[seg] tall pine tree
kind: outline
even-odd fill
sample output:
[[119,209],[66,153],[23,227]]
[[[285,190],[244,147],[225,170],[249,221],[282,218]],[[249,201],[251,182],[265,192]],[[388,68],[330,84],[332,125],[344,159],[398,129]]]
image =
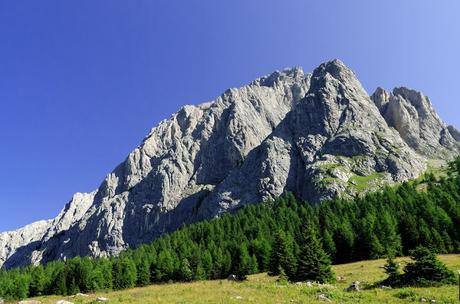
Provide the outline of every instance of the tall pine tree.
[[292,245],[287,240],[286,235],[281,229],[276,233],[270,257],[269,270],[270,275],[280,275],[280,269],[282,268],[288,277],[291,277],[295,275],[296,267],[295,258],[293,252]]
[[331,260],[324,250],[320,241],[317,236],[317,233],[310,223],[301,230],[301,240],[300,251],[297,260],[297,271],[294,276],[288,277],[292,280],[307,281],[307,280],[321,282],[319,283],[333,282],[335,279],[335,275],[331,267]]

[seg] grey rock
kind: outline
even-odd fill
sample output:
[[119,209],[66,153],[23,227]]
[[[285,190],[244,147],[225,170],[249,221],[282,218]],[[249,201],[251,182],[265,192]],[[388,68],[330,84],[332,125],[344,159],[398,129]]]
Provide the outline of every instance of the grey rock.
[[232,274],[228,276],[227,279],[229,281],[237,281],[237,276],[233,274]]
[[318,299],[319,301],[332,302],[332,300],[328,298],[328,296],[326,294],[322,293],[318,295]]
[[417,91],[403,87],[396,88],[390,93],[379,87],[371,97],[379,109],[389,126],[395,128],[410,147],[423,155],[431,158],[440,159],[444,157],[448,157],[459,153],[458,136],[459,135],[453,127],[448,127],[440,118],[435,111],[429,98]]
[[340,194],[355,194],[362,185],[353,186],[350,182],[357,181],[361,183],[365,176],[372,176],[370,188],[376,188],[384,183],[398,182],[417,177],[425,168],[423,158],[418,155],[401,139],[398,133],[388,128],[378,109],[366,93],[352,71],[339,61],[334,61],[322,65],[313,72],[310,89],[305,98],[298,102],[294,108],[269,136],[256,148],[252,151],[239,169],[235,170],[206,197],[200,206],[198,215],[203,218],[208,218],[236,209],[242,205],[261,201],[281,195],[284,191],[291,191],[301,198],[314,203],[326,199],[331,199]]
[[389,286],[382,285],[378,287],[383,290],[389,290],[393,288],[390,286]]
[[456,141],[460,141],[460,131],[457,130],[454,126],[450,125],[449,124],[448,129],[451,135]]
[[93,201],[95,192],[91,193],[75,193],[69,202],[54,220],[40,221],[26,226],[15,231],[0,233],[0,266],[5,265],[5,267],[20,266],[24,266],[30,264],[37,264],[43,260],[41,245],[50,238],[67,230],[74,224],[79,221],[86,212]]
[[116,255],[124,249],[148,242],[166,232],[172,231],[185,224],[214,217],[242,206],[275,197],[287,191],[313,203],[341,195],[345,197],[377,189],[383,185],[402,181],[416,177],[425,170],[427,158],[444,158],[457,152],[458,145],[452,128],[446,127],[433,110],[430,101],[421,94],[404,88],[397,89],[391,94],[379,88],[371,99],[351,70],[337,59],[321,65],[311,74],[305,74],[299,67],[275,72],[238,89],[229,89],[214,101],[195,106],[186,106],[151,130],[141,144],[106,177],[98,189],[89,194],[77,193],[54,220],[35,223],[13,232],[0,233],[0,266],[13,267],[85,255],[100,257]]
[[353,282],[350,286],[345,289],[345,291],[350,292],[359,292],[361,290],[360,287],[360,282],[358,281],[354,281],[356,282]]
[[102,297],[98,297],[96,300],[96,302],[107,302],[110,300],[108,298]]
[[39,221],[14,231],[0,233],[0,266],[2,265],[17,252],[30,251],[26,248],[37,246],[38,248],[41,239],[48,229],[49,229],[51,221]]

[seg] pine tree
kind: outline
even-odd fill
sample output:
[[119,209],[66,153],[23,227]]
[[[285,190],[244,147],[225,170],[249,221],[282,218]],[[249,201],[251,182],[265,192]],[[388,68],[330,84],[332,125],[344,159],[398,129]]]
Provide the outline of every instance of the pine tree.
[[335,281],[335,276],[332,270],[330,258],[323,249],[316,232],[311,225],[306,225],[301,232],[302,240],[300,251],[297,261],[297,271],[295,275],[288,277],[292,280],[307,281],[307,280],[316,281],[322,283]]
[[426,286],[442,284],[452,284],[456,283],[456,275],[450,270],[439,260],[435,254],[425,247],[420,246],[410,252],[411,258],[414,262],[407,264],[404,270],[404,283],[409,285]]
[[46,279],[45,273],[42,265],[33,268],[31,276],[30,289],[30,295],[34,297],[35,296],[39,296],[43,295],[44,291],[45,291]]
[[171,252],[169,250],[165,249],[159,252],[156,267],[156,280],[161,281],[166,281],[172,278],[174,271],[174,263]]
[[400,269],[400,265],[394,260],[393,256],[389,255],[387,259],[386,263],[384,266],[385,273],[389,276],[382,282],[385,284],[392,286],[396,286],[400,284],[401,274],[399,270]]
[[137,276],[137,272],[135,264],[130,257],[121,257],[116,260],[113,266],[113,285],[115,289],[124,289],[134,287],[136,282]]
[[279,270],[281,266],[288,276],[293,276],[296,270],[295,259],[293,255],[292,248],[286,239],[286,235],[283,231],[279,230],[275,236],[275,238],[270,257],[269,272],[270,275],[279,275]]
[[190,265],[187,259],[185,258],[181,261],[180,272],[180,276],[182,281],[191,281],[193,278],[193,273],[191,269]]
[[235,254],[234,263],[234,270],[236,275],[239,280],[245,280],[247,276],[247,275],[251,273],[251,264],[253,260],[252,259],[248,252],[247,246],[243,242],[237,249]]
[[287,283],[288,282],[288,278],[285,271],[284,271],[283,267],[279,266],[279,268],[278,273],[279,273],[278,277],[277,282],[283,283]]
[[194,275],[194,279],[197,280],[202,280],[206,279],[206,276],[204,268],[201,262],[202,261],[199,261],[196,267]]
[[324,248],[327,253],[331,258],[333,260],[335,259],[336,249],[336,247],[334,241],[330,232],[326,229],[323,233],[323,237],[322,239]]
[[52,294],[63,295],[67,295],[66,271],[64,265],[60,265],[62,266],[58,268],[54,274],[54,279],[51,285],[52,287]]
[[147,259],[143,259],[138,262],[137,269],[137,285],[140,286],[145,286],[149,284],[150,282],[150,264],[148,260]]

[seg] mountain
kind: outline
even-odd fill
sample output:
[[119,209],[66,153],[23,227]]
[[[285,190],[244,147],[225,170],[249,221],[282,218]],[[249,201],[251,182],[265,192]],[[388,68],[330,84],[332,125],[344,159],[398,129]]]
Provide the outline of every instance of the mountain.
[[19,230],[0,234],[0,265],[12,267],[72,257],[78,255],[107,256],[114,255],[125,249],[150,241],[163,233],[175,230],[185,224],[217,216],[222,213],[236,210],[242,206],[278,196],[288,190],[300,198],[315,203],[338,196],[352,196],[390,184],[418,177],[432,160],[448,160],[460,152],[459,133],[454,127],[446,125],[435,112],[429,99],[420,93],[406,88],[397,88],[390,93],[379,87],[371,97],[367,94],[353,72],[338,59],[320,65],[310,74],[306,74],[299,68],[289,69],[262,77],[241,88],[228,90],[214,101],[196,106],[186,106],[154,128],[136,149],[108,175],[97,190],[88,194],[77,193],[56,218],[50,221],[34,223]]

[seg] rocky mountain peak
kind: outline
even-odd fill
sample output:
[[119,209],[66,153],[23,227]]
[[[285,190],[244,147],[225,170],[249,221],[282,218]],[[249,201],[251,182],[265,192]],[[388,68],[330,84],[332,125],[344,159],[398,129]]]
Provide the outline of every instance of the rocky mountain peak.
[[433,158],[448,157],[460,152],[457,140],[453,137],[446,124],[443,122],[435,111],[429,98],[422,93],[405,87],[394,88],[392,94],[379,87],[371,97],[389,126],[397,130],[409,146],[425,156]]
[[78,255],[105,256],[115,255],[127,248],[137,246],[184,225],[237,209],[246,204],[256,203],[289,191],[302,199],[316,203],[339,196],[348,197],[377,189],[383,185],[415,178],[425,170],[427,158],[447,158],[459,152],[458,131],[445,125],[434,111],[429,99],[422,94],[405,88],[397,88],[391,93],[379,87],[370,98],[352,70],[339,60],[333,60],[322,64],[309,75],[300,68],[285,69],[259,78],[245,86],[228,90],[211,102],[195,105],[187,105],[152,129],[139,146],[132,151],[124,161],[109,173],[95,192],[76,194],[55,219],[23,228],[14,232],[0,234],[0,244],[7,248],[0,252],[0,266],[13,267],[71,257]]
[[293,81],[297,81],[301,80],[306,77],[305,73],[301,67],[296,67],[292,68],[287,68],[280,71],[275,71],[269,75],[263,76],[257,79],[250,83],[250,85],[260,86],[273,87],[277,84],[288,81],[288,82]]
[[349,68],[339,59],[335,59],[330,61],[329,61],[322,64],[313,71],[313,78],[319,78],[323,77],[327,74],[340,81],[345,81],[349,79],[356,78],[354,72]]

